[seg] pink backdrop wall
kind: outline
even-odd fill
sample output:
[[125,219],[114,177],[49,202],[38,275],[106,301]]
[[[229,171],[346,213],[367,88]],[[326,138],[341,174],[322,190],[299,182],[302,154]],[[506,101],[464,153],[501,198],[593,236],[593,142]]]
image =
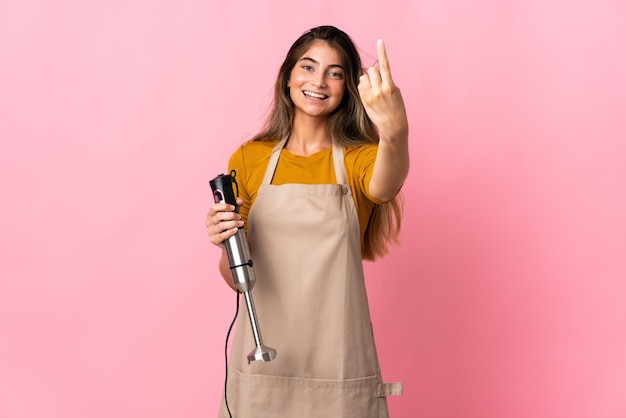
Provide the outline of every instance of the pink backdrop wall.
[[489,418],[516,417],[618,418],[626,416],[626,168],[626,48],[626,5],[621,1],[437,1],[257,2],[145,1],[123,2],[4,0],[0,5],[0,416],[13,418],[214,417],[223,384],[223,342],[235,301],[215,271],[218,253],[208,242],[203,224],[209,201],[208,180],[222,171],[232,150],[258,128],[268,103],[276,70],[289,45],[305,28],[332,23],[349,32],[362,50],[373,56],[377,37],[385,38],[395,79],[402,90],[410,114],[412,169],[405,188],[406,206],[402,246],[381,262],[366,265],[375,330],[385,378],[405,382],[405,396],[389,400],[393,417]]

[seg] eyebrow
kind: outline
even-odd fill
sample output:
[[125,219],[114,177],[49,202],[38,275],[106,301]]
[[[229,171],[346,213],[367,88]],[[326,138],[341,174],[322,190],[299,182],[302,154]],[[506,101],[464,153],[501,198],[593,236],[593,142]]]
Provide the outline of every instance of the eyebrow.
[[[308,57],[303,57],[299,59],[298,62],[305,61],[310,61],[313,63],[318,64],[320,63],[316,60],[312,58]],[[342,65],[338,64],[332,64],[327,67],[329,68],[337,68],[344,69],[344,67]]]

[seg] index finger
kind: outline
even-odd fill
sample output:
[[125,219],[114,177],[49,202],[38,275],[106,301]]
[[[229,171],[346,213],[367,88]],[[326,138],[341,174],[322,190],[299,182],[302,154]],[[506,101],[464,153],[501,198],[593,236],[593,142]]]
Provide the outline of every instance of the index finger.
[[383,39],[377,39],[377,46],[379,67],[381,71],[381,75],[383,82],[386,81],[392,82],[392,80],[389,62],[386,51],[385,45]]
[[230,212],[236,210],[235,206],[228,203],[214,203],[211,207],[210,209],[215,213],[220,212]]

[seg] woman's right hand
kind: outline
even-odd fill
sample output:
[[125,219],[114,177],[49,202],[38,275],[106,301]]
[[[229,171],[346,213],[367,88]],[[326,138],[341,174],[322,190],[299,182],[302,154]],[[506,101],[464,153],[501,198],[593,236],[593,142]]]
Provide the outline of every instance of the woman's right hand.
[[[234,211],[235,207],[232,205],[224,203],[214,203],[207,214],[206,226],[208,234],[212,243],[224,249],[224,241],[237,233],[239,227],[243,227],[243,222],[240,215]],[[237,199],[237,205],[239,206],[243,205],[243,200],[238,198]]]

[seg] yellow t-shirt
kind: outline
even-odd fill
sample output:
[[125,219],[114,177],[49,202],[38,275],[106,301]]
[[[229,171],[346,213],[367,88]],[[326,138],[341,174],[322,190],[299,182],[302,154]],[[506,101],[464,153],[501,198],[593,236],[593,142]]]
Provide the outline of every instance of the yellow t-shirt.
[[[247,226],[247,217],[256,197],[267,167],[271,152],[276,145],[278,141],[252,141],[244,144],[235,151],[229,161],[229,171],[235,170],[237,183],[239,187],[239,196],[243,199],[244,203],[239,212]],[[346,179],[351,188],[359,220],[361,241],[363,246],[365,232],[374,204],[385,203],[373,198],[369,193],[369,184],[372,174],[378,145],[362,145],[357,147],[344,148],[344,165],[346,173]],[[273,186],[290,183],[311,184],[336,184],[332,153],[332,147],[305,157],[293,154],[283,148],[272,181]]]

